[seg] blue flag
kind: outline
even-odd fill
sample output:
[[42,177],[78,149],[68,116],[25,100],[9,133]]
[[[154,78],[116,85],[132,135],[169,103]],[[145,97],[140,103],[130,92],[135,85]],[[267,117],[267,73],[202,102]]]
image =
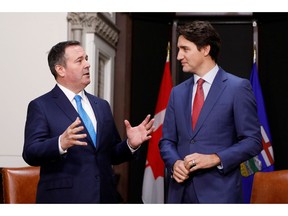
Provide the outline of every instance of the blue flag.
[[251,192],[253,183],[254,173],[258,171],[265,171],[265,172],[274,170],[274,160],[273,151],[270,132],[267,118],[266,113],[264,101],[258,75],[257,67],[256,63],[253,63],[253,68],[250,76],[250,80],[252,87],[256,100],[258,112],[258,115],[261,127],[262,141],[263,149],[260,154],[249,160],[241,164],[242,182],[244,201],[244,203],[250,203]]

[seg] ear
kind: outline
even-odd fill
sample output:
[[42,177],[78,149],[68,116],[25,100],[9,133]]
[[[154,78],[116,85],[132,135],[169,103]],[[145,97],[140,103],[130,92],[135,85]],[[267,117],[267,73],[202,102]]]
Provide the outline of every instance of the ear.
[[63,77],[65,76],[65,68],[61,65],[55,65],[55,69],[58,75],[58,76]]
[[207,56],[210,54],[211,46],[209,45],[207,45],[203,47],[204,55]]

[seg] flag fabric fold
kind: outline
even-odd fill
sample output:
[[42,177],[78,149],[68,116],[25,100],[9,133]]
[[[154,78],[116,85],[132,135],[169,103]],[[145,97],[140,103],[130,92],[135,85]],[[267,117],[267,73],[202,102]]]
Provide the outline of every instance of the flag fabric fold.
[[142,190],[142,199],[143,203],[164,203],[164,172],[165,168],[164,163],[160,155],[158,144],[162,135],[162,126],[164,119],[166,108],[167,107],[170,94],[173,85],[172,80],[170,69],[169,52],[167,58],[165,65],[164,72],[161,83],[156,106],[154,118],[155,119],[154,124],[155,129],[150,140],[148,144],[148,149],[146,159],[146,163],[144,173],[143,183]]
[[260,171],[265,172],[274,170],[274,160],[273,149],[271,140],[271,136],[266,113],[264,101],[260,84],[258,76],[258,72],[256,63],[254,61],[252,71],[250,76],[250,80],[252,87],[256,100],[258,112],[258,116],[260,123],[262,137],[262,141],[263,149],[260,154],[249,160],[241,164],[241,168],[242,178],[243,179],[242,184],[244,200],[245,203],[250,203],[250,200],[254,175],[254,173]]

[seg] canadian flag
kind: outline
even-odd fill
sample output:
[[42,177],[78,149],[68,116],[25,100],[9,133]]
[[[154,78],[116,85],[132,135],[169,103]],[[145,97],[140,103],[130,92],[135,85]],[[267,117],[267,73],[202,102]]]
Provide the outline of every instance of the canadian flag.
[[173,87],[171,74],[170,72],[169,49],[168,50],[167,59],[165,64],[164,73],[162,79],[155,112],[154,119],[155,119],[154,123],[155,129],[149,142],[148,147],[146,162],[144,173],[142,192],[142,199],[143,203],[164,203],[164,163],[160,155],[158,144],[162,135],[162,126],[164,119],[165,113],[169,98],[172,87]]

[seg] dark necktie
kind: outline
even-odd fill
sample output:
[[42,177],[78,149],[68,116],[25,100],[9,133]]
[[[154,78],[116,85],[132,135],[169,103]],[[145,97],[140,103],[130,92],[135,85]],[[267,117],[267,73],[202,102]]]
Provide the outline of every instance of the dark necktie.
[[197,86],[196,94],[195,95],[193,105],[192,122],[192,128],[194,129],[197,122],[198,118],[199,115],[201,110],[204,103],[204,93],[202,85],[206,81],[201,78],[196,82],[198,83]]
[[83,108],[82,105],[81,99],[82,99],[80,95],[76,95],[74,98],[76,102],[77,106],[77,109],[80,116],[85,126],[86,127],[93,142],[94,146],[96,146],[96,133],[93,125],[91,120],[88,115]]

